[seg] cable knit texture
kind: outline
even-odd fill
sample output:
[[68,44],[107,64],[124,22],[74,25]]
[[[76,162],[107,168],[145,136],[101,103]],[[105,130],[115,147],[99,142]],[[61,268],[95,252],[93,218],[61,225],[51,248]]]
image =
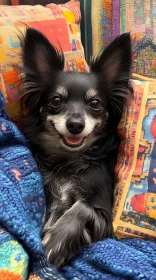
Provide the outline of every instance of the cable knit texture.
[[10,122],[4,108],[4,103],[2,95],[0,95],[0,279],[3,280],[27,280],[30,271],[29,280],[71,279],[75,280],[102,279],[110,280],[117,279],[134,279],[138,280],[141,279],[156,280],[156,243],[137,239],[126,239],[119,241],[112,239],[107,239],[82,250],[80,254],[72,261],[70,265],[63,268],[59,271],[52,266],[47,264],[41,242],[40,234],[45,207],[45,202],[41,178],[36,165],[28,148],[26,140],[13,123]]
[[128,279],[143,280],[156,280],[156,243],[149,241],[145,241],[138,239],[126,239],[119,241],[111,239],[104,239],[106,240],[97,243],[93,245],[89,248],[85,248],[79,256],[72,262],[71,266],[65,267],[62,272],[66,279],[81,280],[95,279],[104,280],[124,280]]
[[17,279],[27,279],[28,273],[28,257],[31,265],[31,271],[35,271],[37,266],[37,274],[42,276],[42,275],[50,272],[50,278],[44,278],[47,279],[53,279],[53,274],[56,274],[59,280],[59,273],[52,267],[49,268],[45,260],[45,255],[42,246],[40,237],[42,221],[45,210],[45,201],[41,177],[34,160],[28,147],[27,142],[24,137],[13,123],[10,122],[5,110],[3,97],[0,93],[0,280]]

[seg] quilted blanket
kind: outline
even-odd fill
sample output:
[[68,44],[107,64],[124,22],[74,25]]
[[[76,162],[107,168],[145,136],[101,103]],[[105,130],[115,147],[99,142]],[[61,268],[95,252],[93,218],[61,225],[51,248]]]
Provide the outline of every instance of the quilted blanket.
[[44,252],[42,248],[40,235],[42,228],[42,222],[45,210],[45,200],[41,178],[28,146],[27,142],[24,137],[17,128],[9,119],[5,111],[3,98],[0,93],[0,280],[24,280],[29,279],[33,280],[68,279],[78,280],[99,279],[122,279],[145,279],[156,280],[156,243],[137,239],[127,239],[123,240],[107,239],[82,250],[78,256],[67,266],[59,270],[47,263]]

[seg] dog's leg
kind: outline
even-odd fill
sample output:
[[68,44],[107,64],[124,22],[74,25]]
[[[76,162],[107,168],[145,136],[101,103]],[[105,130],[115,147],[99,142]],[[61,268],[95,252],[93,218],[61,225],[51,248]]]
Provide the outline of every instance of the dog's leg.
[[[52,228],[46,229],[43,240],[43,246],[45,250],[47,256],[47,260],[51,263],[58,267],[69,261],[80,249],[82,245],[88,244],[92,242],[103,238],[103,233],[106,226],[106,220],[104,219],[99,211],[96,211],[91,207],[81,201],[77,201],[74,205],[59,218]],[[90,232],[89,227],[92,231],[94,232]]]

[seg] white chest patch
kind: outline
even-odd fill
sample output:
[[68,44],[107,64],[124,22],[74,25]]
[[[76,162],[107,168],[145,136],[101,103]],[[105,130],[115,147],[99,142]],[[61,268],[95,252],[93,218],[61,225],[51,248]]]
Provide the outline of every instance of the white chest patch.
[[71,181],[67,182],[62,183],[64,182],[61,183],[60,181],[61,184],[60,185],[59,191],[60,189],[59,193],[60,191],[59,195],[60,193],[60,199],[62,202],[66,202],[67,201],[72,190],[72,186],[73,186]]

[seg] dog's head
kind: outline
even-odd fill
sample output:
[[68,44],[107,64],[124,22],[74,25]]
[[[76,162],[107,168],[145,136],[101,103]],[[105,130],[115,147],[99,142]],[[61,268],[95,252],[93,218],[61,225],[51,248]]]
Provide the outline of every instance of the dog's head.
[[28,108],[30,113],[31,127],[27,124],[29,133],[28,136],[32,142],[37,136],[36,144],[42,145],[49,153],[54,152],[59,149],[71,151],[81,151],[91,145],[103,132],[109,119],[112,124],[116,124],[118,118],[121,114],[124,101],[127,94],[129,80],[131,72],[131,42],[129,32],[118,37],[104,50],[102,54],[92,60],[90,73],[64,72],[64,57],[62,52],[58,52],[54,46],[38,31],[29,27],[22,42],[24,73],[24,77],[21,86],[24,97],[21,102]]

